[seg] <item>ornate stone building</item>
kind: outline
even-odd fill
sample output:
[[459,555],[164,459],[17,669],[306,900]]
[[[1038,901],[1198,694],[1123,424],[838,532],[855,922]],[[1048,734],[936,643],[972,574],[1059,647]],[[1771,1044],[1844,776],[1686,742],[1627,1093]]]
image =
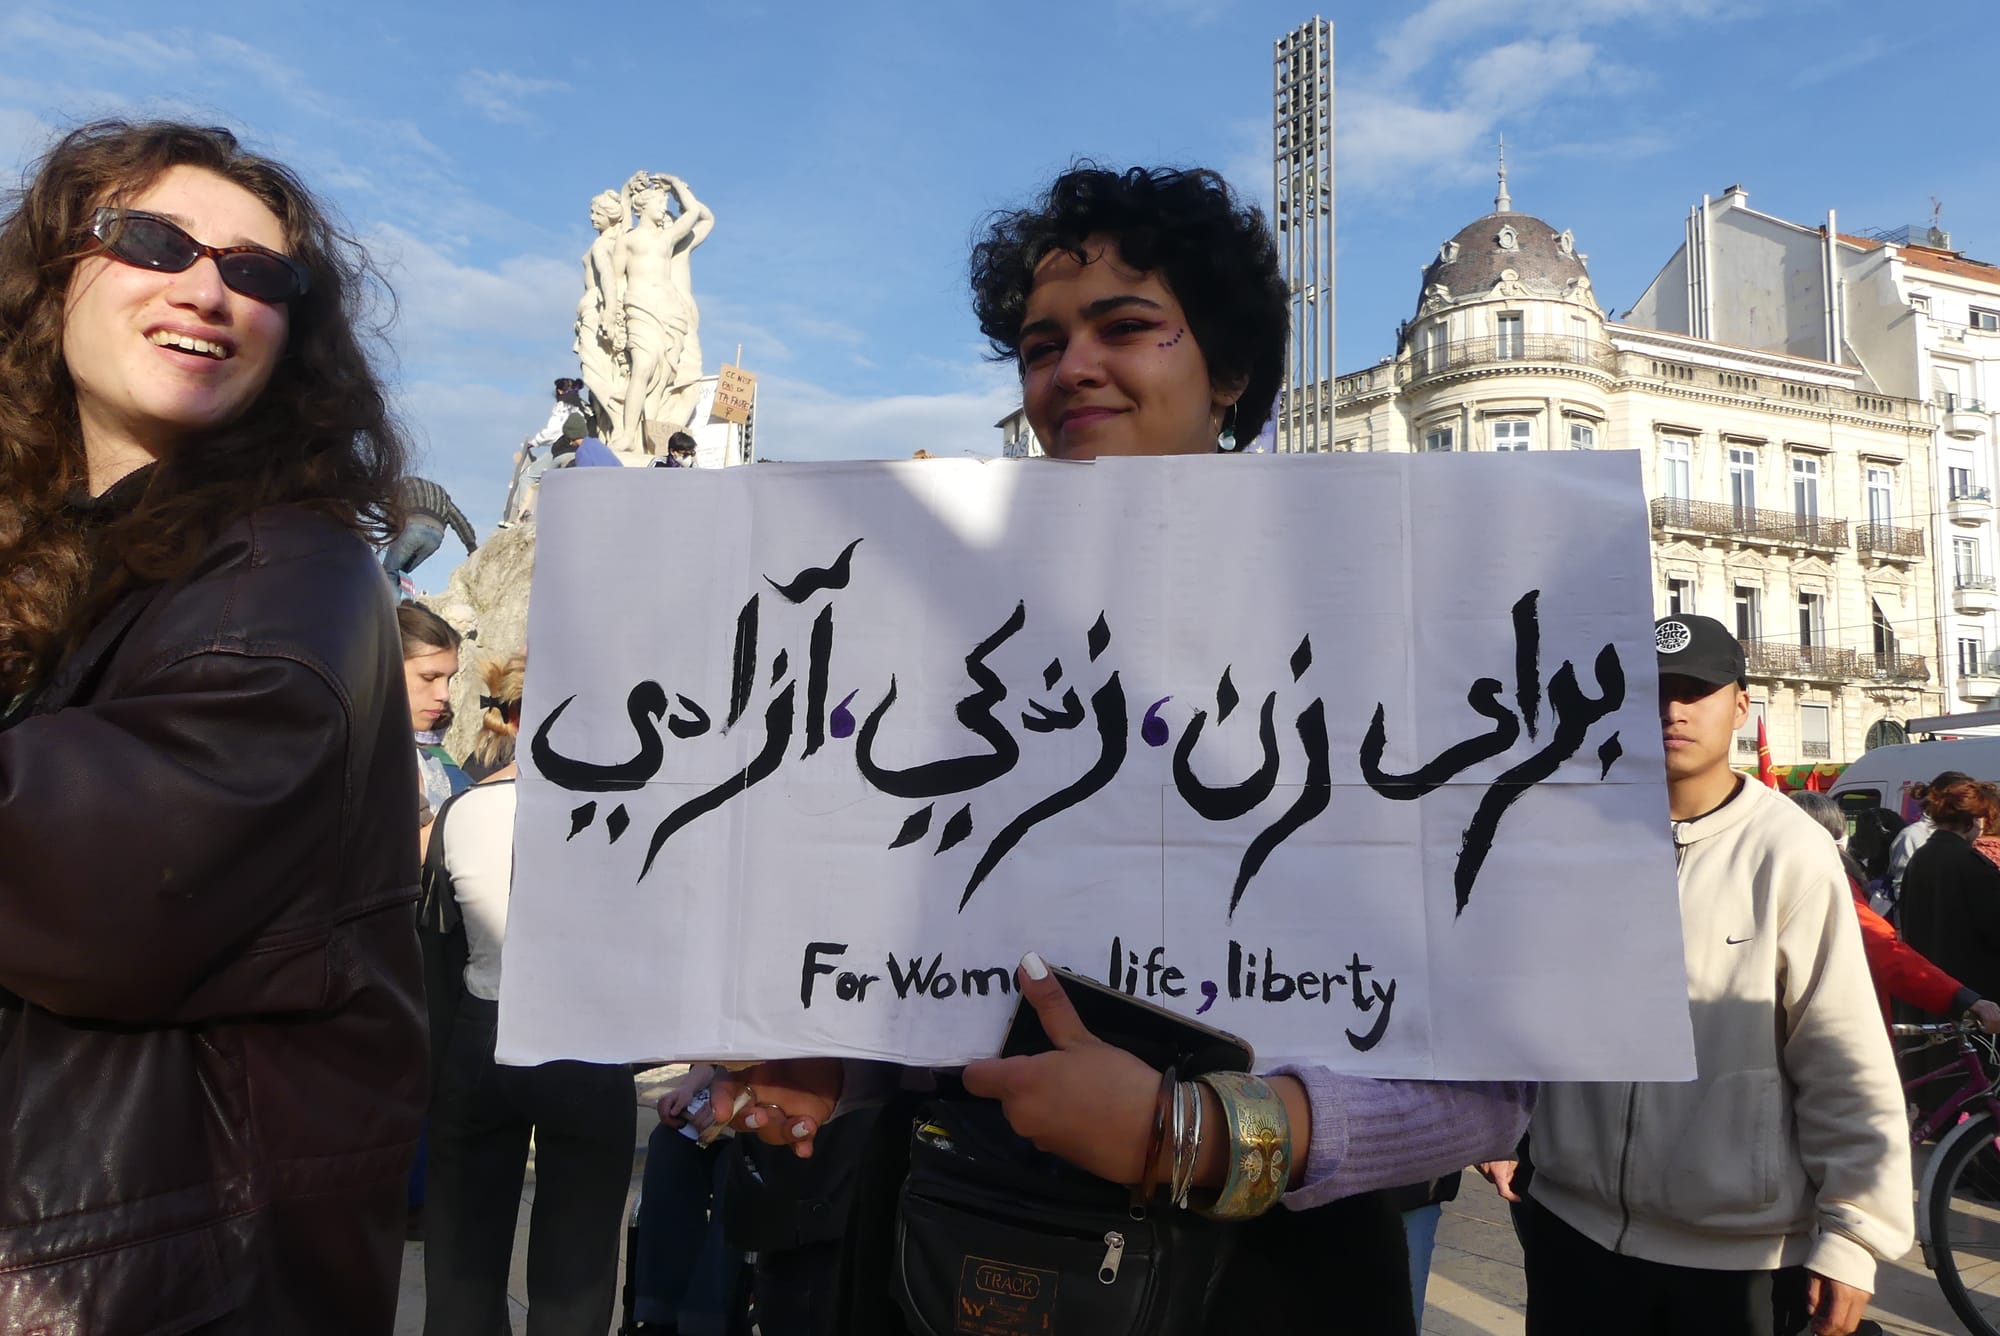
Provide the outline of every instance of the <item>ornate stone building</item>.
[[1395,355],[1337,382],[1334,451],[1633,449],[1641,456],[1653,542],[1655,612],[1696,611],[1732,624],[1748,650],[1755,716],[1738,745],[1741,756],[1755,755],[1755,717],[1764,718],[1776,761],[1847,760],[1942,705],[1936,661],[1936,594],[1931,545],[1922,525],[1895,521],[1925,508],[1932,493],[1932,420],[1924,402],[1879,392],[1858,367],[1780,351],[1762,351],[1607,320],[1572,233],[1512,209],[1503,174],[1494,211],[1459,230],[1425,265],[1414,316],[1399,329]]
[[1941,658],[1935,676],[1953,713],[1992,708],[2000,694],[2000,597],[1994,588],[2000,553],[1992,496],[1995,481],[1994,408],[2000,405],[2000,268],[1953,251],[1949,235],[1933,224],[1853,236],[1840,231],[1832,211],[1820,226],[1795,223],[1752,209],[1742,186],[1732,186],[1716,199],[1705,198],[1689,212],[1685,240],[1627,315],[1634,324],[1834,362],[1859,372],[1858,383],[1900,398],[1929,401],[1933,466],[1929,491],[1869,491],[1869,517],[1879,523],[1926,530],[1932,542]]

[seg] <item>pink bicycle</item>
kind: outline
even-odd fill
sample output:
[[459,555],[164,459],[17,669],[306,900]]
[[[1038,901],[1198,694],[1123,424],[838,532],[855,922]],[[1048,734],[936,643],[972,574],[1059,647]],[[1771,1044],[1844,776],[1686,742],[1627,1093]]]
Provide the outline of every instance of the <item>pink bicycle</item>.
[[[1993,1037],[1967,1023],[1894,1024],[1890,1031],[1895,1038],[1918,1040],[1899,1049],[1899,1057],[1949,1043],[1956,1050],[1949,1060],[1904,1082],[1905,1094],[1911,1097],[1912,1147],[1936,1141],[1919,1177],[1916,1222],[1924,1256],[1946,1298],[1972,1336],[2000,1336],[2000,1216],[2000,1054]],[[1919,1090],[1954,1082],[1936,1109],[1922,1117],[1915,1096]]]

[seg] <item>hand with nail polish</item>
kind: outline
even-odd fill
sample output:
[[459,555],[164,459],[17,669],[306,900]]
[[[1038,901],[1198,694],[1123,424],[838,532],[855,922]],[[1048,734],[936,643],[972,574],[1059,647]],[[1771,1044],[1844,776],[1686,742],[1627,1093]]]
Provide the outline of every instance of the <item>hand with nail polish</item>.
[[999,1100],[1010,1126],[1040,1149],[1112,1182],[1138,1184],[1161,1080],[1160,1074],[1138,1057],[1092,1036],[1039,955],[1028,953],[1016,975],[1021,995],[1034,1007],[1055,1049],[1040,1054],[976,1061],[964,1068],[963,1081],[968,1094]]
[[842,1090],[843,1068],[839,1058],[794,1058],[760,1063],[740,1070],[720,1072],[711,1087],[711,1100],[719,1119],[726,1111],[736,1110],[729,1124],[769,1145],[790,1145],[801,1159],[810,1157],[818,1127],[832,1116]]

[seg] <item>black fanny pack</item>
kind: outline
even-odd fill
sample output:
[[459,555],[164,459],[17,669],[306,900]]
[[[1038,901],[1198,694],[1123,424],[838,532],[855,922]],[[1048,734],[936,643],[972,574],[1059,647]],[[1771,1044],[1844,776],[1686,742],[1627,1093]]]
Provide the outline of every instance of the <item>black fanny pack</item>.
[[1035,1148],[1009,1128],[997,1102],[969,1098],[933,1100],[919,1110],[911,1136],[909,1173],[900,1196],[892,1287],[914,1333],[929,1336],[1191,1336],[1202,1331],[1211,1293],[1226,1261],[1231,1227],[1184,1210],[1134,1206],[1129,1189],[1095,1177]]

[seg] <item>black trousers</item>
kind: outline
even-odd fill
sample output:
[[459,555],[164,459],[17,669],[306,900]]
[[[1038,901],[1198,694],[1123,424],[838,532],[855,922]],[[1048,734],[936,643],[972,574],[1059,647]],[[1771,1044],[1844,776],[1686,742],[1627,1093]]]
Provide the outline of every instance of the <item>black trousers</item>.
[[634,1154],[636,1094],[629,1067],[564,1061],[528,1068],[500,1067],[493,1061],[497,1006],[468,996],[459,1007],[432,1107],[425,1251],[425,1336],[495,1336],[508,1331],[507,1284],[531,1132],[536,1152],[536,1190],[531,1212],[527,1266],[528,1336],[602,1336],[610,1325],[618,1284],[619,1243]]
[[1802,1266],[1762,1271],[1728,1271],[1681,1267],[1613,1253],[1587,1238],[1530,1197],[1515,1216],[1523,1247],[1528,1294],[1527,1336],[1599,1336],[1612,1331],[1628,1336],[1794,1336],[1808,1330],[1807,1273]]
[[1207,1327],[1218,1336],[1248,1331],[1296,1333],[1350,1332],[1360,1336],[1417,1336],[1407,1246],[1400,1213],[1388,1192],[1372,1191],[1297,1212],[1279,1206],[1241,1225],[1230,1262],[1223,1272]]
[[757,1328],[762,1336],[860,1336],[847,1322],[842,1305],[841,1278],[843,1239],[807,1243],[784,1251],[757,1254],[753,1285],[757,1307]]

